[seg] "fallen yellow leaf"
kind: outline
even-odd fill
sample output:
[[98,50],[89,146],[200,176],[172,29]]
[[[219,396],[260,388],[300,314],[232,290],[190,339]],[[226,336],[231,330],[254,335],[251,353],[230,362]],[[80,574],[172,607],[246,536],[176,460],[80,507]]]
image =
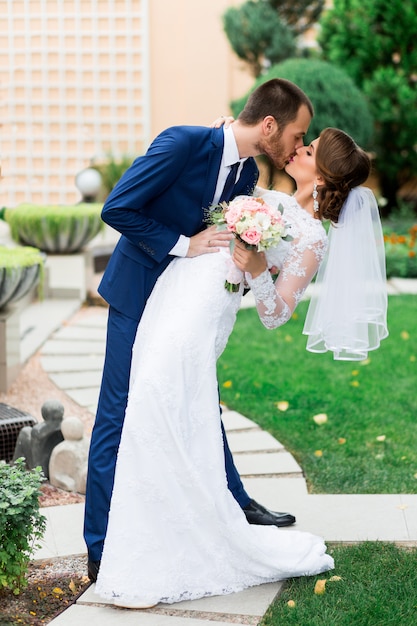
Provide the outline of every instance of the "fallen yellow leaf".
[[72,593],[75,594],[77,593],[77,589],[75,584],[73,580],[71,580],[68,586]]
[[314,453],[315,456],[318,457],[322,457],[323,455],[323,454],[322,450],[316,450]]
[[61,588],[55,587],[52,591],[52,593],[57,594],[55,595],[60,595],[64,594],[63,590]]
[[323,414],[318,414],[314,416],[313,415],[313,420],[317,425],[321,425],[327,422],[328,420],[328,418],[326,414],[322,413]]
[[289,407],[289,402],[285,401],[280,401],[276,403],[277,408],[281,411],[286,411]]
[[342,580],[342,577],[337,575],[335,575],[329,578],[329,582],[333,582]]
[[232,387],[232,381],[230,380],[223,382],[223,386],[224,388],[228,388]]
[[355,380],[350,383],[351,385],[352,386],[357,387],[361,386],[360,385],[359,381]]
[[377,441],[381,442],[385,441],[386,437],[385,435],[379,435],[381,436],[377,436],[376,439]]
[[359,363],[361,366],[365,365],[369,365],[371,361],[371,360],[372,359],[368,358],[364,360]]
[[346,438],[341,437],[338,439],[338,443],[341,445],[345,444],[346,442]]
[[287,603],[288,607],[293,608],[294,608],[296,604],[294,600],[289,600]]
[[318,581],[317,579],[314,589],[314,593],[317,595],[321,595],[325,593],[326,579],[319,579]]
[[358,376],[359,374],[359,370],[353,370],[351,374],[353,375],[351,376]]
[[400,335],[403,340],[408,340],[410,336],[408,332],[406,331],[402,331]]

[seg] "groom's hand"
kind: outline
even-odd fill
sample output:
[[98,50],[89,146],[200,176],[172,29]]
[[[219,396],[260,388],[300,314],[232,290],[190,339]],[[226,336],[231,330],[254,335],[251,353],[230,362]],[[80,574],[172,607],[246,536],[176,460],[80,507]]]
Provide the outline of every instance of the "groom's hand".
[[208,253],[218,252],[221,247],[228,247],[231,240],[233,239],[234,235],[227,231],[218,231],[215,226],[210,226],[210,227],[191,237],[188,251],[186,257],[193,257]]

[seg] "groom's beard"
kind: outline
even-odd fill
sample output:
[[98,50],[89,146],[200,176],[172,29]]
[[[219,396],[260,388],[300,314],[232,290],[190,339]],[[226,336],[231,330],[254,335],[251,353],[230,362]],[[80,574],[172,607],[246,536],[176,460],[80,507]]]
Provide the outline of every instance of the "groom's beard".
[[282,170],[293,155],[293,153],[289,154],[285,153],[285,147],[282,143],[282,133],[277,131],[275,136],[260,141],[258,146],[259,154],[265,155],[277,169]]

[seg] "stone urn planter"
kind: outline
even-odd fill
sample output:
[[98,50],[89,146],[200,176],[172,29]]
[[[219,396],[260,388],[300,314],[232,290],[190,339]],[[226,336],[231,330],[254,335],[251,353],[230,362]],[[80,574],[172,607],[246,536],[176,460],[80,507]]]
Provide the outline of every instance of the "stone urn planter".
[[19,243],[35,247],[45,252],[53,254],[65,254],[78,252],[91,240],[97,235],[104,225],[101,219],[102,204],[94,203],[82,203],[75,205],[44,205],[22,204],[16,207],[3,209],[0,215],[9,225],[13,240]]
[[27,293],[39,283],[42,275],[43,265],[45,256],[38,249],[31,247],[23,247],[19,246],[13,247],[0,246],[0,311],[9,304],[19,300],[24,297]]

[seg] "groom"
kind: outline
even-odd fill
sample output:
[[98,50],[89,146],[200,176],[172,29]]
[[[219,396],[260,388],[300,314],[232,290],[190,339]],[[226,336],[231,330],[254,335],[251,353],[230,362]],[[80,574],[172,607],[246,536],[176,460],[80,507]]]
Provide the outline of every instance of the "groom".
[[[145,155],[136,159],[109,195],[102,211],[103,220],[122,234],[99,285],[99,292],[109,305],[106,353],[97,413],[91,439],[86,492],[84,535],[88,550],[88,573],[91,580],[96,581],[105,537],[117,454],[127,401],[131,356],[136,330],[147,300],[158,277],[176,255],[192,257],[202,254],[217,252],[221,246],[228,246],[231,235],[205,228],[205,210],[212,205],[235,196],[252,194],[259,175],[254,157],[263,153],[281,170],[302,144],[314,111],[309,99],[297,86],[283,79],[271,79],[253,92],[240,116],[228,129],[185,126],[168,128],[155,139]],[[252,524],[287,526],[295,522],[294,515],[270,511],[249,497],[236,470],[223,428],[226,473],[229,488]]]

